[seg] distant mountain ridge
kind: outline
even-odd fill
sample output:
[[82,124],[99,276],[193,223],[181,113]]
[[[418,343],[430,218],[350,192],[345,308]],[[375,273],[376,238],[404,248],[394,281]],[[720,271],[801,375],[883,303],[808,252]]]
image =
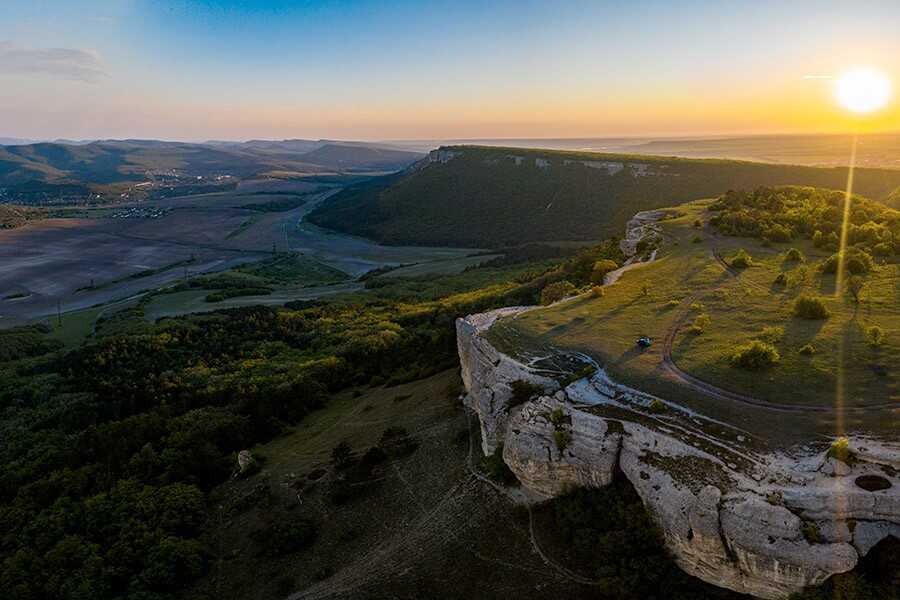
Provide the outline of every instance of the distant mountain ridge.
[[[495,247],[545,241],[588,241],[618,235],[635,212],[673,205],[696,199],[714,197],[730,189],[753,189],[760,186],[799,185],[843,189],[847,181],[847,168],[822,168],[715,159],[687,159],[655,156],[471,146],[449,146],[435,151],[403,172],[346,188],[308,215],[313,224],[394,244],[446,245],[468,247]],[[855,192],[875,200],[900,202],[900,170],[857,168]]]
[[359,173],[392,171],[401,169],[421,158],[423,154],[358,143],[297,140],[193,143],[130,139],[126,140],[102,140],[85,143],[65,143],[49,142],[0,146],[0,187],[12,187],[33,183],[97,186],[147,181],[157,177],[174,175],[201,178],[224,176],[243,178],[273,172],[302,175],[307,174],[346,172]]

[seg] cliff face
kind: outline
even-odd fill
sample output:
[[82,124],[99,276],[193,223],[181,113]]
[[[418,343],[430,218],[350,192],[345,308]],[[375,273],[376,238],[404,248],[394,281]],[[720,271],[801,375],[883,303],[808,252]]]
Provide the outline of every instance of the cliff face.
[[[555,381],[536,373],[534,369],[498,351],[482,335],[499,316],[510,316],[525,309],[514,308],[468,317],[457,322],[459,350],[467,393],[466,403],[480,418],[485,454],[503,444],[503,458],[524,486],[541,498],[550,498],[576,486],[602,487],[620,473],[629,479],[664,533],[665,540],[679,565],[687,572],[713,584],[764,598],[783,598],[807,586],[819,584],[833,574],[848,571],[879,541],[889,535],[900,536],[900,480],[895,469],[900,465],[900,449],[867,440],[851,440],[857,459],[852,467],[820,453],[799,449],[793,455],[749,449],[739,432],[711,427],[698,415],[679,415],[677,407],[666,403],[665,416],[651,409],[654,397],[612,382],[601,370],[589,379],[578,381],[561,390]],[[518,379],[539,383],[548,394],[513,407],[510,384]],[[868,491],[859,485],[861,475],[887,489]]]

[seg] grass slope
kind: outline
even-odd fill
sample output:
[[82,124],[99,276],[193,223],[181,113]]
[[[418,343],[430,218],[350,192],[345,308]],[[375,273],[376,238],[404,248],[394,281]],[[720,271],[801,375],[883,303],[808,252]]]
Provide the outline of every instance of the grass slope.
[[[701,229],[692,226],[696,219],[709,220],[709,201],[699,201],[676,208],[678,217],[661,222],[665,238],[659,260],[628,272],[599,298],[590,294],[501,321],[488,334],[493,343],[514,354],[527,355],[552,347],[589,353],[619,381],[688,405],[708,415],[757,431],[768,440],[783,439],[815,429],[833,432],[836,425],[848,429],[880,427],[877,415],[849,414],[844,422],[834,423],[835,416],[816,414],[767,414],[754,408],[706,397],[670,379],[663,368],[665,336],[677,326],[671,359],[685,372],[718,387],[769,402],[799,406],[832,406],[837,402],[849,408],[900,401],[900,373],[891,367],[900,359],[900,315],[896,257],[886,259],[868,277],[859,305],[848,295],[833,297],[835,275],[822,272],[821,265],[832,253],[804,240],[772,245],[757,239],[720,236],[709,225]],[[778,363],[763,370],[748,370],[735,366],[730,359],[736,348],[753,340],[770,341],[781,355]],[[802,295],[822,296],[831,314],[827,320],[806,320],[793,316],[795,299]],[[716,255],[727,261],[743,248],[753,257],[751,267],[729,273]],[[885,335],[877,347],[871,346],[866,329],[878,325]],[[649,335],[656,343],[644,352],[634,344],[639,335]],[[806,257],[802,262],[785,261],[785,253],[794,246]],[[690,332],[700,314],[709,318],[701,334]],[[787,285],[774,283],[780,273],[786,273]],[[812,355],[800,351],[807,343],[816,349]]]
[[[454,158],[349,188],[330,199],[310,215],[310,220],[320,226],[370,237],[386,243],[483,247],[495,247],[547,240],[594,240],[621,234],[627,220],[640,210],[664,207],[741,188],[750,189],[763,185],[799,184],[841,189],[847,184],[846,168],[819,168],[720,160],[707,160],[558,151],[462,146],[443,149],[457,154]],[[876,199],[885,199],[900,186],[900,171],[860,169],[856,172],[856,191]]]

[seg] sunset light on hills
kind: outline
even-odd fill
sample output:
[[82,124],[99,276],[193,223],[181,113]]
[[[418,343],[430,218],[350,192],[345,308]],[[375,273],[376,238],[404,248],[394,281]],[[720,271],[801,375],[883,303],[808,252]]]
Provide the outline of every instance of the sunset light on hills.
[[900,0],[0,0],[0,600],[900,600]]

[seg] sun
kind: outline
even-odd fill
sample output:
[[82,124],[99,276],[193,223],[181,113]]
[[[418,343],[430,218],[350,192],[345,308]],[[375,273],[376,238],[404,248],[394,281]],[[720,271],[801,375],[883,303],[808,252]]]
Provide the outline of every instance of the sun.
[[860,68],[846,72],[837,79],[835,86],[835,97],[838,103],[846,109],[855,113],[870,113],[884,108],[892,96],[891,81],[884,73],[872,68]]

